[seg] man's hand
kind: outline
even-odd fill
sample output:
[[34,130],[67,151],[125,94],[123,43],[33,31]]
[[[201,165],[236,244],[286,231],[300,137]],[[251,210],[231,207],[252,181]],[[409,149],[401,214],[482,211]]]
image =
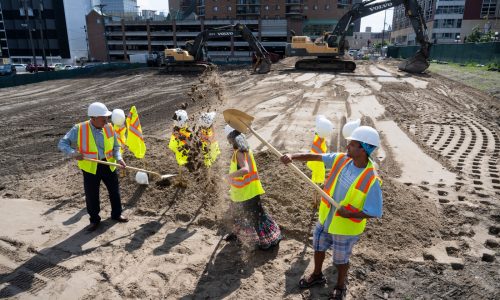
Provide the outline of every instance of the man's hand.
[[119,163],[123,169],[124,168],[127,166],[123,159],[122,159],[118,161],[118,165]]
[[83,154],[77,151],[76,151],[72,154],[74,159],[79,160],[83,160],[84,158]]
[[286,154],[282,156],[281,157],[280,159],[282,163],[287,164],[292,162],[292,154]]
[[351,217],[351,212],[346,209],[345,206],[341,206],[341,207],[337,209],[337,213],[342,217],[347,218]]

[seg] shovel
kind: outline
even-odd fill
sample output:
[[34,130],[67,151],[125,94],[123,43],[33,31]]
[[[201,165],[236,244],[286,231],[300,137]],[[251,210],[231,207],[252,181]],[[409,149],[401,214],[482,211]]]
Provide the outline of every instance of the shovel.
[[[164,179],[168,179],[168,178],[176,176],[176,174],[167,174],[163,175],[159,173],[153,171],[149,171],[144,169],[137,168],[129,166],[126,166],[125,168],[137,171],[139,172],[148,173],[155,175],[159,177],[163,180]],[[84,160],[90,161],[106,165],[118,167],[122,167],[120,164],[99,160],[94,159],[90,158],[84,158]]]
[[[228,109],[223,112],[224,120],[233,128],[243,133],[247,132],[248,130],[252,133],[263,143],[276,155],[280,157],[284,155],[281,153],[269,143],[260,136],[251,126],[254,117],[236,109]],[[333,200],[330,196],[317,185],[306,175],[296,166],[292,162],[286,165],[291,167],[294,172],[303,180],[308,183],[321,194],[324,199],[328,200],[329,203],[338,209],[340,207],[338,203]]]

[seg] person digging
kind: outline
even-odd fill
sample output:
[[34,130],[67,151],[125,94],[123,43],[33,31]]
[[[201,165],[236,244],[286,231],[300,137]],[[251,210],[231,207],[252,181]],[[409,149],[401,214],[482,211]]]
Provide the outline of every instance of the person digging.
[[346,282],[349,265],[349,259],[353,248],[363,232],[368,218],[381,218],[383,201],[381,187],[381,181],[377,174],[374,164],[370,158],[370,154],[380,145],[380,139],[377,131],[370,126],[360,126],[354,130],[348,139],[347,153],[329,153],[325,154],[305,153],[285,154],[279,159],[286,165],[294,160],[305,161],[323,161],[328,174],[323,189],[328,194],[339,204],[339,209],[334,209],[327,200],[322,198],[319,209],[319,216],[313,236],[314,260],[314,269],[312,273],[299,281],[299,288],[309,288],[315,285],[324,284],[326,279],[322,272],[322,268],[326,250],[333,249],[333,263],[336,267],[338,273],[336,285],[328,299],[345,299],[347,292]]
[[183,166],[187,164],[188,160],[188,156],[191,138],[192,138],[192,134],[187,125],[188,116],[186,110],[177,110],[174,114],[174,125],[172,133],[170,138],[169,145],[169,149],[174,153],[179,167],[179,171],[175,184],[182,187],[186,187],[187,184],[182,175]]

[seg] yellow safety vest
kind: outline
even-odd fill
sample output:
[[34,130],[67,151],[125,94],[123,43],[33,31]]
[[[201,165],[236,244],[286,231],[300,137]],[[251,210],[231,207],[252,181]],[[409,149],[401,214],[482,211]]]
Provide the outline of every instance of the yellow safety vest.
[[202,143],[202,149],[204,157],[204,162],[205,166],[210,167],[217,158],[220,153],[219,145],[216,139],[215,140],[215,135],[213,130],[210,126],[210,128],[201,128],[200,133],[200,139]]
[[186,128],[188,127],[183,127],[178,130],[174,130],[172,133],[169,144],[169,149],[175,153],[177,162],[180,166],[185,165],[187,162],[189,150],[187,147],[187,142],[191,137],[191,132]]
[[[250,150],[244,153],[245,155],[245,159],[249,167],[249,171],[246,175],[229,179],[230,187],[230,196],[233,202],[242,202],[253,198],[258,195],[264,194],[265,192],[261,184],[258,174],[258,172],[252,152]],[[229,173],[232,173],[238,170],[237,155],[238,150],[235,150],[232,157],[230,166]]]
[[[362,210],[366,199],[367,193],[376,181],[381,182],[371,161],[369,160],[368,164],[358,177],[354,180],[346,194],[345,198],[340,201],[340,206],[345,206],[347,210],[354,212],[358,212]],[[341,217],[336,210],[328,229],[328,233],[342,235],[355,236],[360,234],[364,231],[366,224],[366,219],[348,218]],[[343,169],[351,159],[344,153],[340,153],[335,158],[330,172],[324,186],[324,191],[332,197],[338,180],[339,175]],[[326,199],[322,198],[319,209],[319,222],[323,225],[331,209],[331,205]]]
[[[307,164],[308,168],[312,171],[311,179],[314,183],[319,184],[324,183],[325,179],[325,167],[323,161],[308,161]],[[312,144],[310,152],[316,154],[324,154],[327,150],[327,146],[324,138],[320,138],[316,133]]]
[[[99,159],[97,146],[94,138],[92,132],[90,125],[90,121],[88,121],[77,124],[78,128],[78,132],[77,145],[79,152],[83,154],[84,157],[95,159]],[[116,160],[113,155],[114,138],[115,134],[112,125],[108,122],[102,129],[104,140],[104,151],[105,157],[108,162],[116,163]],[[97,168],[97,163],[85,160],[78,160],[78,167],[82,170],[92,174],[96,174]],[[111,171],[115,171],[116,167],[110,166]]]
[[117,134],[117,139],[120,144],[121,148],[120,147],[120,152],[123,153],[124,146],[126,145],[126,126],[118,127],[120,126],[114,125],[112,126]]

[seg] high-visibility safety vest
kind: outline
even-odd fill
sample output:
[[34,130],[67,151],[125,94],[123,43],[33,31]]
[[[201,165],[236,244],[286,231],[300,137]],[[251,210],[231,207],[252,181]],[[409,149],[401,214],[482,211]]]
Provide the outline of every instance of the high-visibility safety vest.
[[113,125],[113,127],[117,135],[117,139],[120,144],[121,148],[120,147],[120,152],[123,153],[124,146],[126,145],[126,135],[127,129],[126,131],[126,126],[120,127],[116,125]]
[[[233,202],[242,202],[253,198],[254,197],[265,193],[260,181],[256,164],[252,153],[250,149],[249,151],[244,153],[247,163],[249,167],[249,171],[246,175],[229,179],[230,187],[230,196]],[[229,173],[232,173],[238,170],[237,155],[238,150],[235,150],[231,159]]]
[[189,150],[187,147],[187,142],[191,137],[191,133],[186,126],[172,132],[169,144],[169,149],[175,153],[177,162],[180,166],[185,165],[187,162]]
[[[319,184],[324,183],[325,179],[325,167],[323,161],[308,161],[307,164],[308,168],[312,171],[311,179],[314,183]],[[318,154],[322,154],[326,153],[327,149],[326,141],[317,134],[316,133],[311,147],[311,153]]]
[[[91,128],[90,121],[88,121],[77,124],[78,128],[78,134],[77,143],[78,151],[85,157],[94,159],[98,159],[98,150],[97,145],[93,136]],[[114,138],[115,134],[112,125],[108,122],[102,129],[104,140],[104,151],[105,157],[108,162],[116,163],[116,160],[113,155]],[[78,167],[82,170],[92,174],[96,174],[97,168],[97,163],[85,160],[78,160]],[[113,166],[109,166],[112,172],[117,168]]]
[[140,159],[144,157],[146,152],[146,146],[143,137],[141,124],[139,118],[136,107],[132,106],[128,115],[127,114],[126,123],[128,134],[126,144],[129,150],[133,153],[135,157]]
[[200,133],[200,139],[202,143],[202,147],[204,158],[204,162],[205,166],[210,167],[217,158],[220,153],[219,145],[216,139],[215,140],[215,135],[213,130],[210,126],[210,128],[201,128]]
[[[369,160],[368,164],[358,177],[353,182],[347,192],[345,198],[340,201],[340,206],[345,206],[347,210],[354,212],[358,212],[362,210],[366,199],[367,193],[376,181],[381,182],[371,161]],[[359,235],[364,231],[366,224],[366,219],[350,218],[341,217],[336,210],[328,229],[328,233],[333,234],[353,236]],[[344,153],[340,153],[335,158],[330,172],[323,188],[326,193],[333,197],[335,187],[338,181],[339,175],[344,168],[352,159]],[[319,209],[319,223],[324,224],[332,205],[326,199],[322,198]]]

